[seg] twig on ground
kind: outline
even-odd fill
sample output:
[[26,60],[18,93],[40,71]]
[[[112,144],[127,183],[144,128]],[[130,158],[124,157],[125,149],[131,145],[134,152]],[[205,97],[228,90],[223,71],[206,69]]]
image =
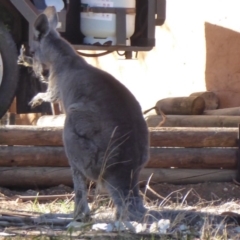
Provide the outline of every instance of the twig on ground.
[[74,196],[74,194],[64,194],[62,195],[39,195],[31,196],[27,196],[15,195],[17,196],[13,198],[15,199],[17,198],[22,200],[23,201],[37,200],[36,199],[39,201],[44,201],[60,199],[73,198]]

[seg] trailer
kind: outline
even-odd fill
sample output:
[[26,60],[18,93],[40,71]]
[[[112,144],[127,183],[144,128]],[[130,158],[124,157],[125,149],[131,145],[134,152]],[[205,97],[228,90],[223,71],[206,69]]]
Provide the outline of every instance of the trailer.
[[[166,0],[134,0],[130,1],[118,0],[63,0],[55,2],[62,2],[62,7],[58,10],[59,23],[58,30],[62,37],[69,41],[79,54],[90,57],[99,57],[117,51],[121,51],[126,59],[130,59],[133,52],[146,51],[151,51],[155,44],[155,26],[164,24],[166,16]],[[33,109],[28,104],[32,97],[40,91],[45,91],[46,86],[37,79],[32,72],[31,68],[24,66],[18,66],[17,61],[21,46],[24,45],[28,54],[31,55],[30,48],[32,43],[33,31],[33,23],[37,16],[47,6],[49,1],[43,0],[0,0],[0,118],[5,114],[15,97],[16,97],[16,103],[17,113],[43,112],[51,114],[51,109],[49,103],[45,103]],[[83,50],[92,50],[95,54],[87,54],[80,51]],[[96,23],[101,25],[96,27]],[[96,37],[94,34],[102,36]]]

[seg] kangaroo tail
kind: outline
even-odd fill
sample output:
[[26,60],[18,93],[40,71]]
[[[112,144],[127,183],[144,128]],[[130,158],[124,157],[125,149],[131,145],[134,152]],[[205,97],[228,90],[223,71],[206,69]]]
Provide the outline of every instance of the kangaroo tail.
[[154,109],[156,109],[155,105],[154,107],[153,107],[149,109],[144,111],[143,114],[145,114]]

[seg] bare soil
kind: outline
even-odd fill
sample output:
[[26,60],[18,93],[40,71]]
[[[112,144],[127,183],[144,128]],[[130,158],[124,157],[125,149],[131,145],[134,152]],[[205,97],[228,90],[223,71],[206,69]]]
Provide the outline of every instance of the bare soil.
[[[240,186],[233,182],[206,182],[208,183],[191,184],[183,185],[163,184],[159,184],[150,186],[154,191],[164,198],[169,197],[171,201],[176,202],[180,202],[184,199],[188,205],[194,205],[200,202],[211,202],[213,201],[220,204],[220,203],[240,199]],[[155,194],[148,191],[147,195],[150,199],[155,200],[160,197]]]
[[[240,208],[240,187],[238,184],[231,182],[217,182],[215,183],[204,183],[183,185],[161,184],[150,185],[148,189],[144,188],[140,188],[143,195],[147,202],[147,206],[152,206],[155,202],[159,207],[159,202],[163,208],[163,211],[179,210],[183,210],[185,211],[183,216],[187,216],[188,212],[190,213],[190,217],[192,220],[191,212],[197,216],[199,216],[193,224],[195,232],[199,233],[203,229],[199,222],[202,222],[201,212],[207,211],[212,214],[231,216],[236,213],[239,220]],[[32,217],[35,213],[34,212],[32,201],[18,201],[19,196],[37,196],[46,195],[44,196],[57,195],[72,194],[74,190],[70,187],[61,185],[60,186],[44,189],[12,189],[0,188],[0,215],[14,217],[15,216],[28,216],[28,212]],[[48,226],[35,226],[13,227],[9,226],[5,228],[0,226],[0,234],[12,232],[18,236],[25,236],[23,237],[30,236],[62,236],[67,233],[66,228],[54,229]],[[237,221],[234,225],[230,225],[227,232],[231,235],[232,239],[240,239],[240,233],[239,222]],[[222,218],[213,225],[216,229],[213,231],[220,231],[218,226]],[[182,217],[176,225],[181,226],[181,222],[186,222],[186,217]],[[114,233],[110,233],[110,238],[104,237],[95,239],[120,239],[112,237]],[[90,190],[89,199],[90,204],[93,200],[93,192]],[[124,239],[140,239],[138,238],[121,238]],[[49,202],[54,203],[53,199],[49,200]],[[224,237],[215,239],[228,239]],[[71,201],[71,196],[67,198]],[[91,237],[89,238],[82,238],[85,239],[92,239]],[[145,240],[150,238],[141,238]],[[210,205],[212,209],[208,209]],[[51,238],[43,238],[45,239],[52,239]],[[220,232],[219,235],[224,234]],[[200,239],[199,237],[194,239]]]
[[[141,188],[142,193],[145,194],[150,201],[158,200],[160,201],[167,198],[172,202],[180,202],[184,199],[185,202],[189,205],[196,205],[199,201],[204,202],[212,202],[212,201],[220,203],[234,200],[235,201],[240,200],[240,185],[233,182],[208,182],[205,183],[181,185],[167,184],[168,183],[150,185],[150,189],[146,190],[146,188]],[[0,188],[0,196],[13,197],[17,195],[27,196],[44,195],[54,195],[69,194],[73,193],[73,188],[64,185],[60,185],[55,187],[43,189],[14,189]]]

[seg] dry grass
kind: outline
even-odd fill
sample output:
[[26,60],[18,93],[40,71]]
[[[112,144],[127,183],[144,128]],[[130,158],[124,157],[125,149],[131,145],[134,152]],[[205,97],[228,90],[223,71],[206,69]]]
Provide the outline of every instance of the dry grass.
[[[100,195],[91,195],[95,197],[89,205],[94,207],[93,218],[91,223],[86,223],[83,228],[77,230],[73,229],[68,229],[64,226],[52,226],[48,224],[44,225],[34,225],[27,224],[19,227],[13,226],[1,227],[2,231],[0,235],[0,239],[143,239],[196,239],[210,239],[222,240],[233,239],[240,239],[240,233],[239,223],[228,216],[237,216],[236,219],[240,219],[237,214],[240,214],[240,204],[236,201],[231,201],[220,204],[216,204],[216,202],[206,202],[199,198],[198,204],[189,207],[186,200],[189,191],[185,196],[174,202],[171,201],[171,194],[164,198],[158,195],[158,200],[153,202],[143,193],[147,208],[156,209],[162,211],[162,218],[170,220],[170,225],[166,234],[161,234],[151,233],[148,231],[136,234],[130,231],[120,232],[116,231],[108,233],[104,232],[99,233],[91,230],[92,223],[113,223],[114,219],[113,210],[113,205],[108,197]],[[61,214],[69,214],[73,211],[74,205],[73,200],[69,198],[62,200],[57,200],[40,203],[37,199],[33,201],[22,202],[18,199],[10,199],[3,196],[0,199],[1,205],[0,210],[3,217],[5,213],[9,216],[38,216],[42,214],[52,213]],[[16,234],[12,236],[3,236],[3,233]],[[147,185],[147,191],[153,191],[149,185]],[[0,226],[2,226],[2,222],[0,219]],[[181,192],[181,189],[177,191]],[[229,220],[227,222],[227,216]]]

